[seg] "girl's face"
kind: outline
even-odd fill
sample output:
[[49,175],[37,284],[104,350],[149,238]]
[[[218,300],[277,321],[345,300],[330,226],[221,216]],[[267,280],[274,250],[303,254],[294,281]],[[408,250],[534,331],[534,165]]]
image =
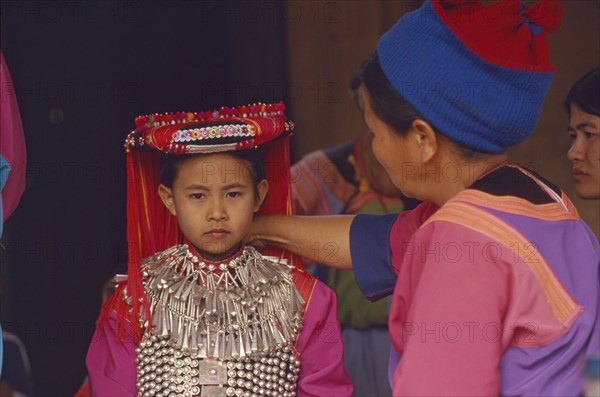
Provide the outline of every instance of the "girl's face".
[[596,199],[600,198],[600,117],[582,111],[578,106],[573,104],[571,107],[571,115],[568,130],[572,143],[567,155],[568,159],[573,163],[572,175],[576,185],[577,194],[582,198],[587,199]]
[[159,194],[170,212],[177,217],[178,224],[184,236],[198,249],[205,259],[217,261],[225,259],[236,253],[252,222],[254,214],[259,210],[268,190],[268,182],[264,179],[255,187],[249,165],[246,161],[228,154],[211,154],[200,156],[194,156],[180,163],[172,188],[160,185]]

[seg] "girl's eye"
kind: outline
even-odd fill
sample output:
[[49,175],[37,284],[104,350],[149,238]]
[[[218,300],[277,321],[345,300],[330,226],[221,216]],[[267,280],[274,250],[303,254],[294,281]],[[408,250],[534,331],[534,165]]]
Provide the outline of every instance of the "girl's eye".
[[598,135],[596,135],[596,134],[588,132],[584,132],[585,137],[588,139],[590,139]]
[[233,198],[238,197],[241,195],[241,192],[233,191],[234,192],[229,192],[227,193],[227,197]]
[[572,132],[568,132],[570,133],[568,135],[570,140],[575,140],[576,138],[576,134]]
[[197,200],[203,199],[205,196],[204,194],[200,193],[194,193],[190,195],[191,198]]

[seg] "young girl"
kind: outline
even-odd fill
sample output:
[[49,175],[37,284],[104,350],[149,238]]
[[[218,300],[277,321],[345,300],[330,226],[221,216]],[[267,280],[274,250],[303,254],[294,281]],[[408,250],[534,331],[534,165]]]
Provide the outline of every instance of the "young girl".
[[216,112],[157,115],[136,118],[137,129],[128,136],[125,145],[128,156],[128,240],[130,253],[128,279],[105,305],[87,359],[91,394],[103,396],[115,395],[248,396],[260,395],[277,396],[348,396],[352,394],[352,385],[343,368],[343,355],[334,294],[325,286],[294,266],[297,258],[273,250],[267,256],[242,243],[255,213],[291,213],[288,137],[294,126],[284,120],[284,104],[272,105],[256,105],[234,109],[224,108]]

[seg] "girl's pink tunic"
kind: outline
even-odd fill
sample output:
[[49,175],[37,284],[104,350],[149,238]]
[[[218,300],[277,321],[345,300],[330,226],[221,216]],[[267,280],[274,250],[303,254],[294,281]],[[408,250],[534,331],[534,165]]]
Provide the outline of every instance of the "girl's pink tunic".
[[[318,280],[307,306],[303,321],[303,327],[299,334],[296,348],[300,354],[301,366],[297,392],[298,397],[323,396],[341,397],[353,395],[353,386],[343,366],[343,348],[337,314],[336,297],[332,290]],[[128,341],[118,341],[116,335],[116,319],[113,315],[102,332],[96,331],[87,355],[86,362],[89,375],[91,396],[137,396],[136,383],[135,343]]]

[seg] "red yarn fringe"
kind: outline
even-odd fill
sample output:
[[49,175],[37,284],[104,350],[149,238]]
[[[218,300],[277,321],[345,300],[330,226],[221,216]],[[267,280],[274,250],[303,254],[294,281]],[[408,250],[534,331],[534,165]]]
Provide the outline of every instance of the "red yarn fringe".
[[[110,299],[104,304],[99,317],[99,331],[108,319],[115,314],[117,322],[119,340],[126,340],[130,338],[135,342],[139,342],[145,330],[150,328],[151,316],[149,304],[143,288],[139,265],[142,259],[168,248],[182,241],[175,217],[171,215],[161,201],[157,193],[159,182],[161,153],[157,151],[144,151],[130,150],[127,155],[127,221],[128,261],[128,280],[120,285]],[[289,138],[276,139],[264,145],[265,155],[265,169],[270,189],[261,209],[260,214],[292,214],[292,203],[291,196]],[[253,120],[262,132],[256,137],[255,146],[271,140],[285,129],[285,120],[275,118]],[[268,248],[262,253],[286,259],[295,266],[301,263],[298,257],[279,249]],[[141,315],[147,320],[145,327],[140,324]]]

